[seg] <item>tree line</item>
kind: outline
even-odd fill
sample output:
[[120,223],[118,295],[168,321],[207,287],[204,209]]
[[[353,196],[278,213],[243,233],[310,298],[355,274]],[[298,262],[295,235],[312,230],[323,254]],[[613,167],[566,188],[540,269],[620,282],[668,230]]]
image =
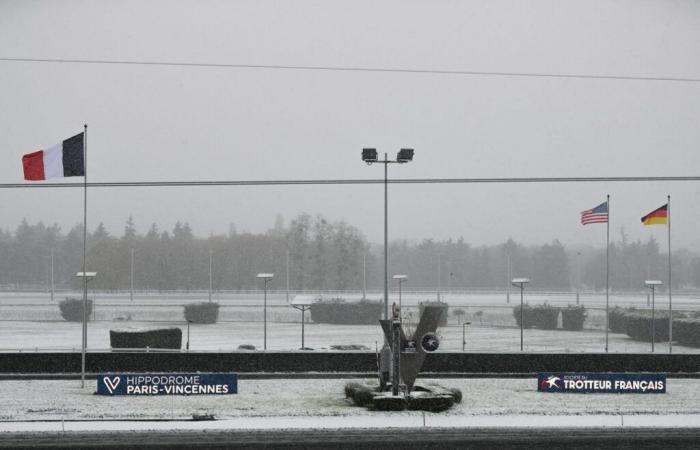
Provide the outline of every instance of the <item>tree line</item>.
[[[130,288],[131,260],[133,252],[134,284],[136,290],[200,290],[209,288],[209,266],[211,257],[213,290],[243,290],[261,288],[255,274],[262,272],[276,273],[270,288],[285,289],[288,260],[290,290],[361,290],[364,286],[374,291],[383,289],[383,250],[381,245],[371,244],[357,228],[343,221],[332,222],[320,215],[300,214],[286,224],[279,215],[272,229],[260,233],[238,232],[232,224],[227,234],[197,237],[187,222],[179,222],[169,231],[152,224],[144,235],[137,233],[133,218],[129,217],[120,236],[112,236],[101,223],[88,233],[87,270],[98,272],[98,276],[91,284],[91,288],[103,290],[126,290]],[[409,276],[407,289],[506,289],[509,277],[524,276],[532,279],[531,286],[536,289],[565,290],[600,290],[605,288],[605,249],[595,248],[567,249],[557,240],[541,245],[522,245],[510,239],[500,245],[480,246],[470,244],[461,238],[444,240],[425,239],[419,242],[397,241],[390,243],[389,275],[402,273]],[[49,286],[51,254],[54,262],[54,281],[56,288],[76,288],[80,285],[74,274],[82,269],[82,225],[76,225],[64,234],[58,225],[30,224],[24,219],[14,231],[0,231],[0,286],[4,289],[45,289]],[[641,290],[645,279],[667,279],[666,257],[655,240],[630,242],[622,229],[619,240],[610,245],[610,284],[613,290]],[[675,251],[673,262],[674,285],[683,288],[700,287],[700,255],[684,249]]]

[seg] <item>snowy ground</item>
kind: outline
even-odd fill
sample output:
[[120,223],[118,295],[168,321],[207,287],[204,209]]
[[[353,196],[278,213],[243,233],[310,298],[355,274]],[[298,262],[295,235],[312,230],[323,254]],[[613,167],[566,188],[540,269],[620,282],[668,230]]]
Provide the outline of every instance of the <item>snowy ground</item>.
[[[80,351],[81,324],[65,322],[0,322],[0,351]],[[261,350],[263,346],[263,322],[229,322],[209,325],[190,325],[190,349],[194,351],[232,351],[242,344],[252,344]],[[524,331],[524,350],[531,352],[604,352],[604,332],[590,330],[578,332],[528,329]],[[316,349],[322,349],[341,344],[361,344],[374,351],[376,343],[382,344],[383,338],[378,325],[344,325],[306,324],[305,329],[305,346]],[[520,329],[513,327],[489,327],[476,324],[465,327],[465,352],[520,352]],[[187,338],[187,326],[181,322],[116,322],[96,321],[88,324],[88,348],[94,351],[110,349],[109,330],[127,327],[176,326],[183,330],[183,349]],[[291,350],[301,348],[301,323],[268,322],[268,350]],[[631,353],[650,353],[650,344],[632,340],[626,335],[609,333],[610,352]],[[462,351],[462,326],[451,325],[437,329],[441,339],[440,351]],[[673,345],[673,353],[699,353],[700,349]],[[656,343],[656,353],[668,353],[668,343]]]
[[[354,406],[344,398],[343,387],[346,381],[337,379],[277,380],[239,380],[239,394],[219,396],[189,396],[110,397],[94,395],[96,381],[88,380],[85,389],[81,389],[78,381],[0,381],[0,421],[91,420],[173,419],[178,421],[191,419],[193,413],[211,413],[218,419],[293,418],[318,417],[317,425],[327,419],[342,423],[342,418],[360,418],[387,417],[399,423],[402,417],[408,422],[423,414],[413,411],[386,413],[378,413]],[[700,426],[700,379],[668,379],[667,394],[549,394],[536,392],[536,379],[441,379],[437,380],[418,380],[423,383],[437,382],[443,386],[460,388],[464,395],[463,401],[447,412],[427,415],[442,418],[442,422],[465,426],[490,416],[492,422],[498,423],[498,417],[622,415],[630,416],[649,415],[680,415],[691,417],[695,422],[685,426]]]
[[[81,324],[64,322],[60,315],[57,302],[67,296],[79,296],[79,293],[61,292],[52,304],[47,293],[21,293],[1,292],[0,297],[0,351],[69,350],[79,348],[81,340]],[[450,314],[447,326],[438,329],[442,338],[440,351],[461,351],[464,330],[466,343],[464,349],[469,352],[507,352],[520,350],[520,330],[515,325],[511,307],[520,299],[513,294],[508,304],[504,293],[480,293],[452,292],[442,296],[450,305],[452,313],[458,306],[467,313],[460,318]],[[183,318],[182,305],[196,301],[206,301],[207,293],[137,294],[131,303],[128,293],[95,293],[95,321],[91,321],[88,328],[88,348],[95,350],[109,349],[109,330],[114,328],[162,326],[180,326],[183,330],[183,348],[186,340],[186,325]],[[190,331],[190,349],[203,351],[234,350],[239,344],[251,344],[263,348],[262,293],[227,293],[215,292],[213,299],[221,303],[220,322],[214,325],[192,325]],[[524,330],[524,346],[527,352],[600,352],[605,346],[604,322],[604,295],[586,293],[579,298],[589,311],[585,330],[580,332],[534,330]],[[301,313],[287,304],[285,292],[269,293],[267,314],[268,348],[275,351],[301,348]],[[318,349],[340,344],[361,344],[373,349],[383,338],[379,327],[374,325],[345,326],[306,323],[305,346]],[[650,344],[633,341],[625,335],[610,333],[609,338],[611,352],[641,353],[650,351]],[[562,306],[576,302],[574,294],[533,293],[525,298],[532,304],[547,302]],[[646,294],[611,295],[610,305],[646,307]],[[696,311],[700,306],[700,300],[692,295],[679,295],[674,298],[675,308]],[[415,313],[416,305],[435,293],[409,293],[403,296],[404,309]],[[696,353],[700,350],[674,345],[674,351],[680,353]],[[668,344],[657,344],[656,352],[667,352]],[[659,309],[665,308],[663,295],[656,301]],[[357,293],[331,294],[325,297],[361,295]],[[472,322],[464,329],[458,324],[460,320]]]

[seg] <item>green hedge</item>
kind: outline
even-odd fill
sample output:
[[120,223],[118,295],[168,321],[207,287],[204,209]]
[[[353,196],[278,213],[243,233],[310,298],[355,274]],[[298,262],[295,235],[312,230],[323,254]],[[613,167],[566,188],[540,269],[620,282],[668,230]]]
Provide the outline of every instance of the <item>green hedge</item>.
[[175,327],[171,328],[149,329],[120,329],[110,330],[110,344],[112,349],[136,349],[143,348],[166,349],[181,349],[182,341],[182,329]]
[[315,303],[311,307],[311,318],[313,322],[318,323],[345,324],[366,324],[377,325],[382,315],[383,302],[363,300],[358,302],[347,302],[342,299],[337,298]]
[[419,317],[421,317],[425,306],[430,305],[435,305],[441,307],[441,314],[438,322],[438,326],[447,326],[447,320],[449,307],[448,303],[442,302],[426,301],[419,303]]
[[673,339],[682,345],[694,347],[700,347],[700,319],[696,318],[678,319],[673,319]]
[[[72,298],[68,297],[59,303],[59,307],[61,315],[66,321],[75,322],[83,322],[83,298]],[[89,321],[93,311],[93,300],[87,298],[87,318]]]
[[585,307],[581,305],[579,306],[573,306],[569,305],[568,307],[561,310],[562,314],[562,329],[570,331],[579,331],[583,330],[583,327],[587,314]]
[[[557,329],[557,321],[560,310],[561,309],[547,304],[541,305],[537,305],[533,307],[525,303],[522,314],[523,318],[523,327],[526,328],[553,329]],[[513,309],[513,313],[517,326],[521,326],[521,310],[520,305],[516,305]]]
[[199,324],[213,324],[217,322],[220,304],[213,302],[203,302],[199,303],[195,303],[184,305],[184,317],[186,321]]

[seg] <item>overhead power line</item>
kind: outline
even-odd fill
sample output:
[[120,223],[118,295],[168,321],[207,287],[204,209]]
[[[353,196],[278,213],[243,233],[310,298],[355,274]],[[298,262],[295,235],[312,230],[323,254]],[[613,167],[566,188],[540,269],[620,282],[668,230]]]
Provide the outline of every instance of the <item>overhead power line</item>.
[[[428,178],[406,179],[389,179],[388,184],[453,184],[520,183],[561,183],[594,182],[660,182],[683,181],[700,181],[700,176],[676,176],[634,177],[617,176],[613,177],[534,177],[512,178]],[[186,187],[227,186],[257,186],[296,185],[355,185],[384,184],[384,179],[307,179],[305,180],[232,180],[210,181],[161,181],[107,182],[90,182],[86,185],[91,188],[101,188],[112,187],[116,188],[131,187]],[[49,183],[8,183],[0,184],[0,188],[10,189],[25,188],[78,188],[85,185],[78,182],[62,183]]]
[[529,72],[481,71],[430,69],[418,69],[391,67],[328,66],[302,65],[243,64],[159,61],[117,60],[93,59],[35,58],[0,57],[0,61],[9,62],[43,63],[80,64],[111,65],[125,65],[146,66],[241,69],[284,70],[307,71],[356,72],[412,74],[474,76],[517,77],[536,78],[575,79],[606,80],[670,82],[700,83],[700,78],[688,77],[653,76],[636,76],[614,75]]

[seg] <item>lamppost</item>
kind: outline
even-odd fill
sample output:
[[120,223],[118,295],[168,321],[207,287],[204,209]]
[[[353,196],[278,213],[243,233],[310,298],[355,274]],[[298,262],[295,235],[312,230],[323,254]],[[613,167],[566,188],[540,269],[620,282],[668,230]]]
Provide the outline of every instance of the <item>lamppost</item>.
[[97,276],[97,272],[77,272],[76,277],[84,279],[83,311],[82,324],[82,334],[81,357],[81,388],[85,388],[85,359],[87,344],[87,320],[88,316],[87,309],[87,284]]
[[379,160],[377,150],[373,148],[364,148],[362,151],[362,160],[368,164],[379,163],[384,164],[384,314],[383,316],[385,320],[388,319],[388,290],[389,292],[388,283],[388,165],[391,163],[406,163],[412,161],[414,153],[414,149],[403,148],[398,152],[396,160],[389,160],[386,153],[384,153],[384,160]]
[[402,283],[408,279],[408,276],[403,274],[398,274],[393,276],[393,280],[394,279],[398,281],[399,289],[399,306],[400,322],[402,322],[403,313],[402,308]]
[[656,280],[645,280],[645,286],[651,290],[651,309],[652,313],[651,320],[651,349],[652,353],[654,352],[655,338],[655,304],[654,299],[655,287],[663,284],[662,281]]
[[301,341],[301,350],[305,350],[305,334],[304,330],[305,320],[305,312],[311,309],[312,304],[315,300],[311,297],[306,295],[298,295],[291,301],[291,306],[301,311],[302,312]]
[[267,323],[266,319],[267,301],[267,283],[274,277],[274,273],[258,273],[256,278],[263,279],[264,283],[264,307],[263,311],[264,321],[264,350],[266,350],[267,336]]
[[466,338],[466,332],[465,330],[467,325],[471,324],[471,322],[464,322],[462,325],[463,330],[462,337],[462,350],[463,354],[465,352]]
[[187,337],[186,350],[189,351],[190,347],[190,324],[191,322],[188,318],[187,321]]
[[523,301],[524,293],[523,295],[524,290],[524,286],[530,282],[530,278],[513,278],[511,282],[514,287],[519,287],[521,292],[520,299],[520,350],[523,351],[523,338],[524,316],[524,306]]
[[134,292],[134,248],[131,248],[130,251],[130,301],[133,302]]
[[212,300],[212,294],[213,278],[212,274],[213,260],[213,249],[209,249],[209,284],[208,299],[210,303]]

